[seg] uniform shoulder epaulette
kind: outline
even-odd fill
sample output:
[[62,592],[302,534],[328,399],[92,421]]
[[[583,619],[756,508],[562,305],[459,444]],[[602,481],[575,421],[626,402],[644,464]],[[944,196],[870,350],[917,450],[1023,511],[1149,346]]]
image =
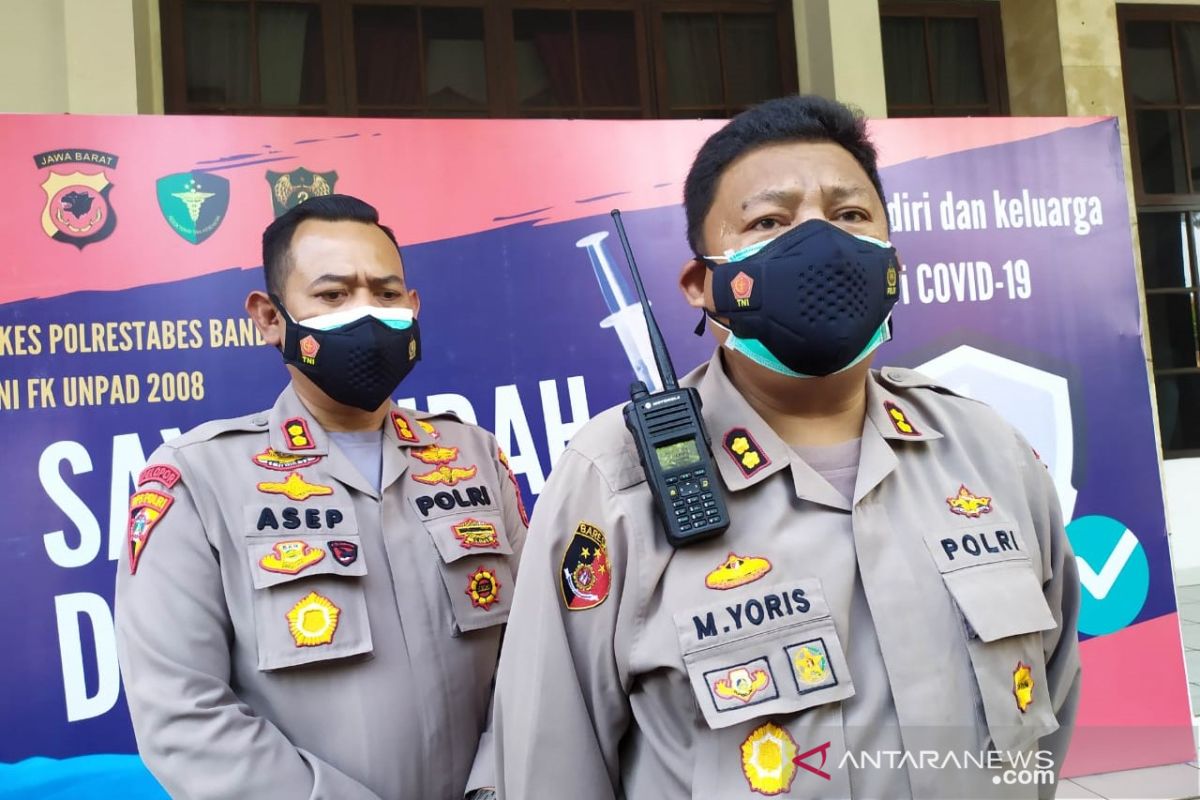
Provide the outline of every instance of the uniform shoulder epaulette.
[[974,398],[957,392],[932,378],[916,370],[894,367],[886,367],[881,370],[879,374],[882,381],[894,389],[902,390],[925,389],[931,390],[941,394],[952,396],[975,402],[981,402]]
[[414,419],[429,420],[447,420],[463,424],[470,424],[465,422],[453,411],[449,410],[445,410],[437,412],[421,411],[416,411],[408,409],[400,409],[404,414],[409,415]]
[[269,421],[266,411],[235,418],[211,420],[195,427],[166,443],[169,447],[177,449],[191,445],[208,441],[226,433],[237,432],[266,432]]
[[569,447],[591,462],[609,483],[613,490],[618,491],[634,486],[646,480],[645,473],[641,465],[634,442],[625,425],[621,406],[615,406],[604,411],[590,419],[572,438]]

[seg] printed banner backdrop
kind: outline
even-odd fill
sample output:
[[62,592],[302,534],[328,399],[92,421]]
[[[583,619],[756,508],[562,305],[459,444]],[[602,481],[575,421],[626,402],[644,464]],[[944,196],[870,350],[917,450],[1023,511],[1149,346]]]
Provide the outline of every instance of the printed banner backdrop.
[[[571,434],[592,415],[624,400],[631,378],[653,376],[638,304],[607,211],[621,207],[655,310],[681,372],[704,361],[714,344],[690,333],[698,319],[676,290],[677,270],[688,257],[679,198],[690,159],[719,122],[477,121],[7,116],[0,125],[0,173],[8,178],[0,209],[0,442],[4,442],[0,577],[8,655],[0,662],[5,698],[0,737],[0,798],[92,797],[162,797],[137,758],[115,654],[111,609],[116,556],[125,542],[131,482],[158,443],[211,418],[235,416],[269,407],[287,379],[277,353],[259,344],[241,306],[247,291],[261,286],[259,235],[274,215],[314,194],[352,193],[376,204],[401,241],[409,280],[421,293],[425,359],[398,391],[403,405],[451,410],[496,432],[532,505]],[[1116,121],[1099,119],[884,120],[874,124],[896,244],[904,262],[894,334],[875,363],[915,367],[995,406],[1027,435],[1055,477],[1081,573],[1084,691],[1066,776],[1189,760],[1195,755],[1167,544]]]

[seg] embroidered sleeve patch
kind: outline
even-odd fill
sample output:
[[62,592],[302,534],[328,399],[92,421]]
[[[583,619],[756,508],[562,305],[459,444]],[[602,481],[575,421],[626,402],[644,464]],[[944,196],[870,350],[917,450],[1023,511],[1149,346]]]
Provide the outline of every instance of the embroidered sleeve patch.
[[310,547],[307,543],[301,540],[289,540],[275,543],[272,548],[273,552],[261,558],[259,562],[261,568],[270,572],[286,574],[297,574],[324,559],[325,553],[322,549]]
[[130,517],[128,527],[128,540],[131,574],[136,574],[140,558],[145,549],[153,529],[170,508],[174,501],[173,496],[154,490],[144,490],[133,494],[130,503]]
[[283,432],[291,450],[302,450],[315,448],[315,443],[305,419],[298,417],[285,421],[282,426]]
[[500,584],[494,570],[481,566],[469,577],[466,593],[470,598],[473,606],[487,610],[499,600]]
[[769,721],[752,731],[741,744],[741,761],[744,775],[752,791],[763,795],[772,796],[789,792],[797,771],[794,761],[798,751],[795,741],[787,730]]
[[820,689],[836,686],[838,681],[828,657],[826,647],[822,637],[786,646],[785,651],[788,658],[799,693],[803,694]]
[[152,482],[157,483],[168,489],[173,488],[181,478],[181,474],[178,469],[170,465],[156,464],[147,466],[139,475],[137,481],[137,486],[143,486]]
[[742,428],[734,428],[727,432],[723,439],[723,446],[728,455],[732,458],[745,477],[749,478],[771,463],[769,459],[746,429]]
[[295,501],[301,502],[313,496],[326,496],[334,494],[331,486],[308,483],[299,472],[291,472],[283,482],[266,481],[257,483],[257,489],[261,492],[269,494],[281,494]]
[[262,452],[254,455],[252,459],[258,466],[277,471],[288,471],[313,465],[322,460],[323,456],[305,455],[297,455],[285,453],[281,453],[269,447]]
[[609,595],[611,584],[611,575],[604,532],[594,525],[580,521],[573,537],[565,549],[561,565],[561,587],[563,599],[567,608],[573,611],[590,609],[600,605]]
[[489,523],[477,520],[473,518],[468,518],[450,527],[463,549],[486,548],[498,548],[500,544],[495,526]]

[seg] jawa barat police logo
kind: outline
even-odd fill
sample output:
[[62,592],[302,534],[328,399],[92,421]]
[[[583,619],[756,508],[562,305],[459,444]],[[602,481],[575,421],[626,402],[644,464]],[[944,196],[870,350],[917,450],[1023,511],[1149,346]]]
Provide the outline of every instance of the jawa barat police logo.
[[494,571],[485,567],[480,567],[469,577],[466,593],[471,600],[473,606],[488,610],[499,598],[500,584]]
[[745,477],[750,477],[771,463],[769,459],[761,449],[747,430],[743,428],[735,428],[726,433],[723,439],[723,445],[725,450],[732,458]]
[[315,449],[315,443],[311,434],[306,420],[298,417],[289,419],[283,423],[282,428],[291,450]]
[[755,280],[743,271],[737,274],[731,281],[730,287],[737,306],[740,308],[749,306]]
[[333,488],[329,486],[308,483],[299,472],[291,472],[283,482],[258,482],[257,489],[261,492],[269,494],[281,494],[295,501],[304,501],[314,496],[327,496],[333,494]]
[[137,486],[142,486],[152,482],[157,483],[168,489],[172,489],[181,478],[181,474],[178,469],[170,465],[157,464],[148,466],[138,475]]
[[744,775],[752,791],[764,795],[773,796],[789,792],[797,772],[796,765],[793,760],[799,751],[794,740],[787,730],[773,723],[769,722],[755,729],[741,744],[741,762]]
[[325,555],[324,549],[311,547],[303,540],[290,540],[275,543],[272,548],[272,552],[261,558],[259,562],[260,567],[267,571],[284,574],[296,574],[321,561]]
[[770,677],[766,671],[762,669],[751,670],[744,667],[739,667],[730,670],[725,677],[719,678],[712,684],[712,691],[717,697],[728,700],[737,700],[744,704],[747,703],[770,684]]
[[288,471],[313,465],[320,461],[324,457],[311,455],[297,455],[285,453],[280,453],[269,447],[265,450],[253,456],[252,460],[259,466],[276,471]]
[[136,574],[139,561],[154,527],[162,518],[174,502],[174,498],[164,493],[152,490],[144,490],[134,494],[130,501],[130,515],[128,527],[128,539],[131,574]]
[[463,549],[486,548],[499,548],[499,542],[496,527],[492,524],[469,518],[451,526],[451,530]]
[[79,249],[107,238],[115,230],[117,219],[109,198],[113,185],[109,178],[110,171],[117,167],[118,157],[112,154],[84,149],[65,149],[41,153],[33,156],[38,169],[48,170],[41,185],[47,199],[40,220],[45,234],[56,241],[71,244]]
[[340,540],[328,541],[327,545],[335,561],[343,566],[349,566],[357,560],[359,552],[359,547],[356,543]]
[[894,403],[886,400],[883,404],[889,420],[897,433],[906,436],[921,436],[920,432],[910,420],[904,411]]
[[992,498],[988,496],[977,496],[970,492],[965,485],[960,485],[957,495],[945,499],[952,513],[972,518],[980,518],[983,514],[992,512]]
[[293,606],[286,615],[290,632],[297,647],[321,646],[332,642],[338,623],[341,609],[326,597],[314,592],[310,592]]
[[581,520],[564,553],[561,566],[561,589],[564,602],[569,610],[583,610],[593,608],[604,602],[610,593],[611,577],[605,537],[602,530]]
[[706,575],[705,584],[708,588],[718,590],[726,590],[742,586],[757,580],[771,571],[772,565],[770,561],[764,558],[739,556],[731,551],[724,562]]
[[271,187],[274,212],[276,218],[312,197],[331,195],[339,177],[335,171],[325,172],[313,172],[302,167],[287,173],[267,171],[266,177]]
[[1025,713],[1033,701],[1034,680],[1030,666],[1019,661],[1013,673],[1013,691],[1017,706],[1021,713]]
[[186,241],[195,244],[200,244],[214,234],[226,217],[230,195],[230,183],[222,176],[200,171],[169,174],[156,181],[158,203],[164,218],[173,231]]

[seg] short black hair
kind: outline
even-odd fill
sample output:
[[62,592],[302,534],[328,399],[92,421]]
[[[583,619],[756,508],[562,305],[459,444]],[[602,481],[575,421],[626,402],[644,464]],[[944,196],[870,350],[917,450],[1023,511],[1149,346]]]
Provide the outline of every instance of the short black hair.
[[274,220],[263,232],[262,241],[263,266],[265,282],[269,292],[281,297],[290,265],[290,246],[296,229],[304,220],[315,219],[334,222],[352,221],[375,225],[383,231],[394,245],[398,245],[393,230],[380,223],[378,210],[364,201],[349,195],[331,194],[312,197],[302,202]]
[[845,148],[862,167],[883,201],[884,195],[877,165],[877,152],[867,133],[867,120],[860,111],[836,101],[814,95],[795,95],[770,100],[740,113],[707,140],[696,155],[685,182],[684,199],[689,244],[696,255],[703,255],[703,224],[712,206],[718,180],[730,164],[745,153],[766,145],[783,142],[830,142]]

